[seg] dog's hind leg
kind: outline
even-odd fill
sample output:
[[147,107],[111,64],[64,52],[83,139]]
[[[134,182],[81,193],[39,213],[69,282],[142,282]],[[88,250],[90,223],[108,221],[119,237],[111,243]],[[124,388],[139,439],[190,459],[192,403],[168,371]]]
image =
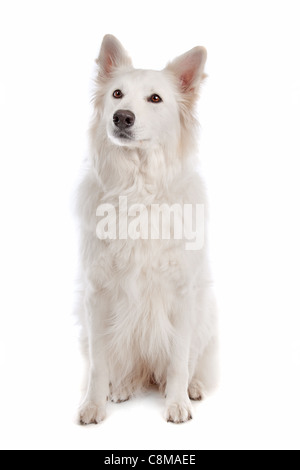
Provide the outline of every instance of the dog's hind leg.
[[112,384],[111,389],[110,398],[113,403],[122,403],[128,401],[133,395],[133,390],[129,387],[128,386],[114,387]]

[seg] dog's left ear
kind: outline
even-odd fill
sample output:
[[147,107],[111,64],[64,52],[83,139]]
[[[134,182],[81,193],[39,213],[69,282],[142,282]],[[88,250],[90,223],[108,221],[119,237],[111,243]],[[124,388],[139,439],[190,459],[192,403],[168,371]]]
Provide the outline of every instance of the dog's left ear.
[[204,73],[204,69],[207,57],[207,52],[205,48],[200,46],[194,48],[186,53],[182,55],[177,58],[166,67],[166,69],[172,72],[177,77],[180,89],[184,93],[197,93],[202,80],[207,76]]
[[98,58],[97,58],[96,62],[99,66],[101,76],[105,77],[109,77],[112,72],[118,68],[123,67],[128,67],[132,66],[132,62],[129,56],[118,39],[112,35],[106,35],[103,40]]

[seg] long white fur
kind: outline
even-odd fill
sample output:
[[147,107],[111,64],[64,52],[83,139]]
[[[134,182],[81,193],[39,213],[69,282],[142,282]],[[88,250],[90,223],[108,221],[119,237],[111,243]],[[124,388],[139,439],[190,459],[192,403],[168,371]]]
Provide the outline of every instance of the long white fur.
[[[205,48],[197,47],[172,62],[162,71],[135,70],[128,55],[116,38],[109,35],[104,38],[99,56],[94,103],[94,112],[90,132],[90,156],[84,177],[79,188],[77,210],[80,222],[81,250],[80,248],[82,293],[79,317],[82,328],[82,349],[86,362],[86,380],[83,400],[80,407],[80,422],[84,424],[98,423],[104,419],[107,398],[122,402],[151,383],[157,383],[166,395],[165,419],[176,423],[186,421],[192,417],[190,398],[199,400],[216,382],[217,323],[215,303],[211,288],[211,278],[207,256],[207,240],[202,251],[186,251],[184,241],[172,240],[99,240],[96,235],[96,208],[104,202],[118,206],[119,196],[127,196],[129,204],[142,203],[148,207],[152,204],[199,203],[206,204],[205,189],[197,171],[197,123],[194,116],[194,109],[204,72],[206,53]],[[129,109],[135,114],[134,141],[125,143],[114,136],[113,114],[119,109]],[[149,103],[146,98],[155,92],[163,98],[163,103]],[[124,97],[119,101],[111,96],[116,88],[122,90]]]

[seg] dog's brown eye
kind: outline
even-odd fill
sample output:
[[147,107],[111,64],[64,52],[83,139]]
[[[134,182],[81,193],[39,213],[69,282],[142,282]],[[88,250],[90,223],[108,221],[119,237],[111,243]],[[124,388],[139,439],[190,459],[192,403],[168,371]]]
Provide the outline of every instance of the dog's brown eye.
[[123,97],[123,92],[122,94],[121,90],[115,90],[113,94],[113,97],[117,99],[119,99]]
[[154,94],[149,98],[149,102],[156,103],[162,102],[162,100],[160,96],[156,94]]

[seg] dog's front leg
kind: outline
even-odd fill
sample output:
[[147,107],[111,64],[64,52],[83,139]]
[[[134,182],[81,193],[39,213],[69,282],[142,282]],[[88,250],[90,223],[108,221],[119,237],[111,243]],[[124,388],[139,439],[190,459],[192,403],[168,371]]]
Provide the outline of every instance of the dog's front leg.
[[[181,302],[176,308],[174,325],[175,329],[175,335],[173,339],[169,364],[167,372],[166,397],[166,408],[165,417],[167,421],[177,423],[182,423],[192,419],[192,414],[191,403],[188,395],[189,373],[189,364],[191,333],[191,327],[188,312],[184,310]],[[185,304],[185,309],[188,307]]]
[[106,413],[106,404],[109,392],[109,380],[108,367],[106,355],[104,322],[107,309],[107,303],[102,295],[98,292],[93,292],[87,293],[85,303],[87,327],[88,331],[89,349],[89,369],[88,386],[86,396],[80,408],[80,423],[85,425],[90,424],[97,424],[104,420]]

